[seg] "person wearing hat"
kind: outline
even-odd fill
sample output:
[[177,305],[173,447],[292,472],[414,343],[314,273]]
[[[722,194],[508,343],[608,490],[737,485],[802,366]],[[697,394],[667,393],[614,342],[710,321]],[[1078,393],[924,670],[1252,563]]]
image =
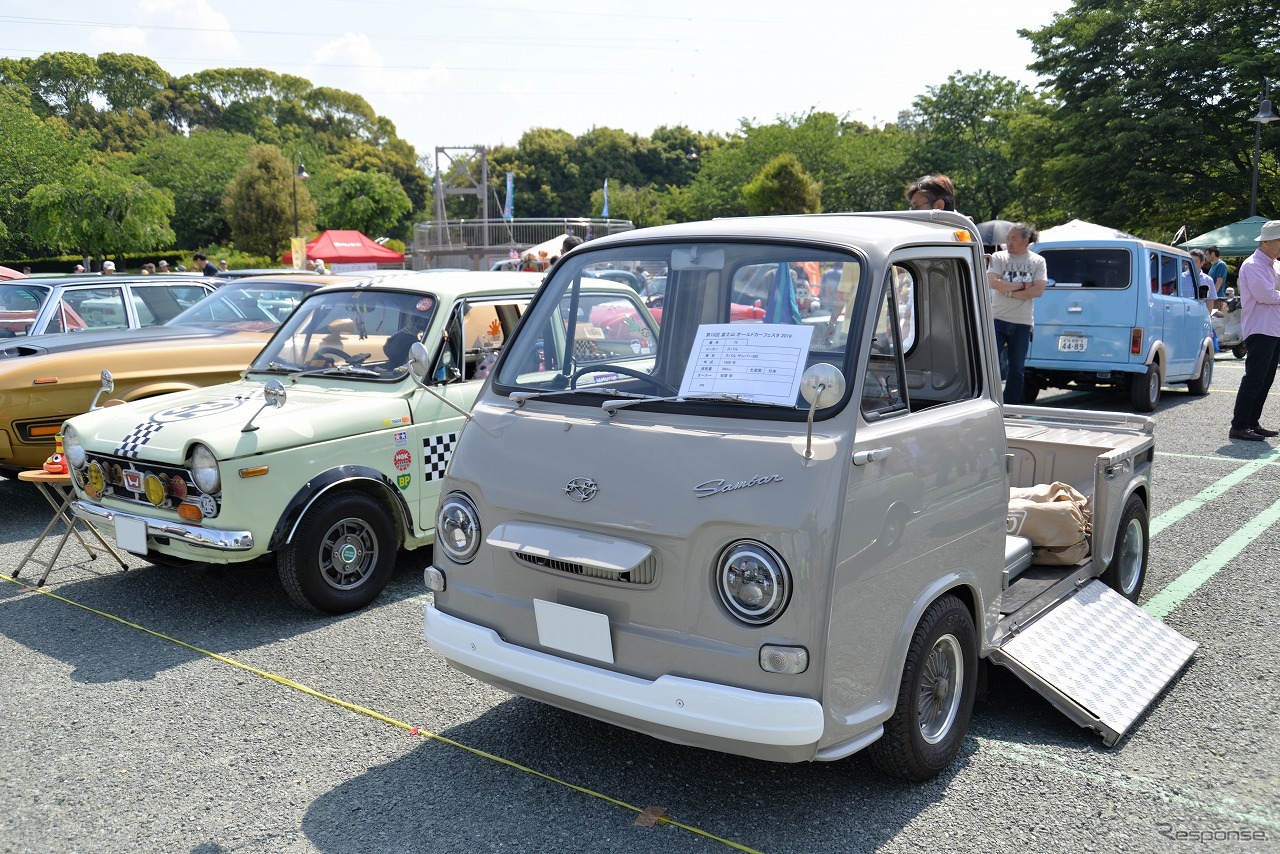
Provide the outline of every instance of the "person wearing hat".
[[1237,393],[1229,435],[1231,439],[1262,441],[1269,437],[1280,436],[1280,431],[1264,428],[1259,422],[1280,362],[1280,268],[1276,261],[1280,256],[1280,220],[1272,220],[1264,224],[1257,239],[1258,249],[1240,265],[1237,281],[1242,309],[1241,332],[1247,349],[1244,374]]
[[157,265],[158,273],[164,274],[170,272],[169,265],[167,260],[161,259]]
[[101,270],[101,275],[114,275],[116,271],[116,268],[113,261],[107,260],[102,263]]
[[81,264],[76,264],[73,271],[75,273],[85,273],[85,267]]

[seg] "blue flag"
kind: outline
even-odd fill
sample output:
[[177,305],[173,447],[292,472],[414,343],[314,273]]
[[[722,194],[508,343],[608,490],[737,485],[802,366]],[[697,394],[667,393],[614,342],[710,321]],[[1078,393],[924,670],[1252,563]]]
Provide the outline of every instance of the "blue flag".
[[607,177],[604,182],[603,195],[603,203],[602,218],[609,218],[608,181]]
[[783,261],[778,266],[773,287],[770,293],[763,320],[767,323],[780,324],[801,324],[800,312],[795,296],[795,288],[789,264]]
[[513,215],[514,177],[513,172],[508,171],[506,174],[506,200],[502,215],[505,220],[513,220]]

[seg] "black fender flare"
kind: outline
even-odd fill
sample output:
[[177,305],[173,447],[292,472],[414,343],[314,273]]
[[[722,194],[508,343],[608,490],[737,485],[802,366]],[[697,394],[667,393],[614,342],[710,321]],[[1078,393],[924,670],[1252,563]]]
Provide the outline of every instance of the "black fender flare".
[[358,465],[342,465],[311,477],[290,501],[281,515],[271,536],[268,547],[272,552],[277,551],[290,542],[307,509],[322,496],[336,488],[351,485],[396,507],[399,512],[399,526],[402,532],[411,534],[413,530],[413,514],[403,494],[385,474],[370,467]]

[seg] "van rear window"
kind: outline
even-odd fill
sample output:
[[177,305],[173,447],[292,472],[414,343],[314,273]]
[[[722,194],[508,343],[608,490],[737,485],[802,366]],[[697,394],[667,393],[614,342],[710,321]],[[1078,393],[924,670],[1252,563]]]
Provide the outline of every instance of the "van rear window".
[[1132,265],[1131,254],[1126,248],[1064,248],[1038,250],[1038,254],[1045,258],[1050,286],[1115,289],[1124,289],[1130,286]]

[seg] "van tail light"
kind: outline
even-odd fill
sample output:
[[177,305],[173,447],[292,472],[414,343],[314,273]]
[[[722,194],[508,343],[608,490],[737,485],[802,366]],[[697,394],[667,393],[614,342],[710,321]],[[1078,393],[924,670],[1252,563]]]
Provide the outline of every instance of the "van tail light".
[[1143,330],[1140,328],[1133,328],[1131,331],[1131,338],[1130,351],[1132,355],[1140,355],[1143,351]]

